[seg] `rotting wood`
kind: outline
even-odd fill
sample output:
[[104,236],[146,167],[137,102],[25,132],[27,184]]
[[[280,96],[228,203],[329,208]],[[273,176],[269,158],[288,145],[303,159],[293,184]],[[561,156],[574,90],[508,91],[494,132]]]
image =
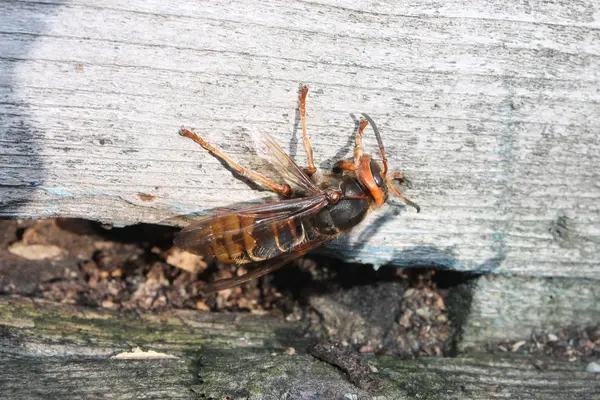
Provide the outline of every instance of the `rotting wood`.
[[[175,214],[194,212],[266,196],[230,174],[214,157],[176,134],[181,124],[195,126],[206,138],[246,165],[254,165],[247,129],[265,128],[302,163],[304,159],[297,126],[296,91],[299,83],[309,84],[308,125],[318,166],[325,169],[352,151],[353,115],[367,111],[380,125],[392,167],[405,170],[414,183],[405,193],[423,207],[421,215],[405,209],[400,215],[387,214],[349,237],[330,246],[330,252],[349,260],[378,264],[421,265],[516,274],[597,278],[600,274],[600,188],[594,184],[600,178],[599,110],[600,50],[600,3],[563,0],[532,6],[510,0],[440,3],[348,2],[343,6],[328,0],[279,4],[241,0],[230,2],[164,1],[107,1],[71,0],[62,2],[14,1],[0,3],[0,217],[30,218],[57,216],[85,217],[113,224],[161,221]],[[367,148],[376,149],[373,137],[366,135]]]
[[[324,398],[335,399],[359,398],[398,399],[420,398],[429,399],[488,399],[496,396],[521,398],[600,399],[600,383],[596,374],[583,372],[586,365],[548,359],[543,370],[536,368],[529,357],[478,354],[454,358],[423,358],[415,360],[402,360],[389,357],[363,357],[373,366],[374,376],[382,385],[380,392],[370,394],[353,386],[340,371],[307,355],[305,351],[307,343],[300,335],[296,324],[272,318],[247,315],[219,315],[189,311],[177,311],[164,314],[138,314],[136,319],[105,310],[95,310],[37,300],[1,297],[0,302],[0,363],[3,372],[0,376],[0,391],[11,398],[58,397],[67,399],[84,397],[121,398],[191,398],[231,396],[259,400],[284,397],[291,400]],[[110,358],[137,347],[155,351],[170,357],[141,360]],[[290,346],[295,348],[295,354],[287,350]]]

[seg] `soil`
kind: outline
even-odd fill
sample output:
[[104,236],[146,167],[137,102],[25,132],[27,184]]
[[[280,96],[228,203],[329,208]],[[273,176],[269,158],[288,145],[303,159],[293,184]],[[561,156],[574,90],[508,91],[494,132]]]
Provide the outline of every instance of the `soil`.
[[[196,309],[205,312],[242,312],[277,315],[288,319],[306,322],[306,335],[324,341],[330,340],[360,352],[393,355],[405,358],[452,355],[452,329],[446,306],[448,290],[467,279],[463,274],[423,269],[404,270],[394,267],[383,267],[376,271],[369,265],[347,264],[321,255],[304,257],[273,273],[235,288],[208,295],[202,294],[202,287],[213,280],[237,276],[246,272],[244,267],[207,262],[198,256],[183,252],[172,246],[173,237],[177,230],[169,227],[144,224],[122,228],[110,228],[91,221],[76,219],[50,219],[34,221],[0,220],[0,295],[16,294],[47,299],[59,302],[120,310],[162,311],[174,308]],[[569,359],[587,358],[600,355],[600,327],[539,334],[528,341],[490,345],[488,350],[522,352]]]

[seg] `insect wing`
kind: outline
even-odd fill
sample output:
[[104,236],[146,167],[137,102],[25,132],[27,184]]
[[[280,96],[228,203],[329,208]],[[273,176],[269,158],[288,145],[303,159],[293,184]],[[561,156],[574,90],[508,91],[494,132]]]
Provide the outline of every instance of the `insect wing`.
[[307,234],[306,230],[307,220],[329,204],[327,198],[324,194],[314,196],[287,200],[250,207],[236,211],[232,210],[217,211],[215,214],[204,217],[183,229],[175,238],[174,242],[176,246],[184,250],[210,258],[215,258],[221,262],[243,264],[267,260],[293,251],[307,240]]
[[321,236],[303,244],[302,246],[292,253],[289,253],[276,258],[265,263],[262,263],[243,275],[236,277],[218,280],[207,285],[201,289],[203,293],[207,294],[227,289],[255,279],[272,272],[282,267],[288,263],[300,257],[310,250],[320,246],[321,245],[334,238],[334,236]]
[[262,158],[271,164],[279,174],[283,177],[287,184],[295,190],[307,195],[315,195],[321,192],[320,188],[313,182],[307,174],[303,172],[299,166],[295,162],[288,154],[284,152],[274,138],[266,132],[257,129],[252,131],[252,140],[253,138],[256,153]]
[[206,294],[223,290],[240,285],[241,284],[250,281],[274,271],[304,254],[305,253],[291,253],[286,255],[262,264],[256,267],[247,273],[241,276],[219,280],[210,283],[202,288],[201,291]]

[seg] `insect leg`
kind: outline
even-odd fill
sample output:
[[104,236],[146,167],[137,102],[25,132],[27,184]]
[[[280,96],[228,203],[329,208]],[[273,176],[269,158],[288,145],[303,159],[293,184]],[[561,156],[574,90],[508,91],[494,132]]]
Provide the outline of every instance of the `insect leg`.
[[351,161],[347,160],[340,160],[334,165],[333,169],[334,173],[338,173],[342,171],[353,171],[357,170],[357,167],[355,163]]
[[354,154],[354,161],[357,169],[360,163],[360,159],[363,155],[362,142],[362,135],[364,130],[368,124],[368,121],[364,119],[361,119],[359,126],[356,133],[355,145]]
[[398,173],[393,173],[385,179],[387,179],[387,181],[388,187],[391,188],[395,195],[402,201],[408,205],[411,206],[416,209],[417,213],[420,212],[420,206],[416,203],[408,199],[393,185],[392,180],[393,179],[398,179],[397,176],[401,174],[402,175],[404,175],[400,172],[396,172]]
[[402,172],[397,171],[399,172],[393,172],[389,175],[392,180],[395,180],[402,184],[406,185],[409,189],[410,188],[412,187],[412,183],[406,175]]
[[286,184],[282,185],[274,182],[262,175],[254,171],[244,168],[238,164],[228,156],[215,147],[211,145],[202,138],[188,128],[182,127],[179,133],[183,136],[187,137],[191,139],[202,147],[210,152],[218,158],[225,162],[237,172],[246,178],[284,196],[288,196],[291,192],[290,186]]
[[304,145],[307,155],[307,163],[308,165],[305,171],[309,176],[314,174],[317,170],[314,164],[312,148],[310,141],[307,134],[306,119],[306,99],[308,91],[308,86],[302,86],[299,96],[299,109],[301,121],[302,132]]
[[360,163],[360,159],[363,155],[362,142],[362,135],[364,130],[368,124],[368,121],[364,119],[361,119],[356,134],[354,153],[354,161],[352,162],[348,160],[341,160],[336,163],[333,168],[334,172],[337,173],[341,171],[354,171],[358,170]]
[[393,172],[390,174],[390,178],[394,180],[397,180],[402,181],[406,179],[404,173],[402,172]]

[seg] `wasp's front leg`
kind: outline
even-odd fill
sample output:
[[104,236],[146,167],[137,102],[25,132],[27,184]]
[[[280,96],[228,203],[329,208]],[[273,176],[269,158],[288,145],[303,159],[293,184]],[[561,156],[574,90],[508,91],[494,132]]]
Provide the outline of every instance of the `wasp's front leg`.
[[362,137],[364,130],[368,124],[368,121],[364,119],[361,119],[356,133],[354,153],[354,162],[357,170],[360,160],[363,154]]
[[402,183],[407,183],[409,188],[411,185],[410,181],[405,177],[404,173],[400,172],[393,172],[386,177],[388,187],[391,188],[394,193],[400,200],[416,209],[420,213],[420,206],[416,203],[405,197],[400,191],[392,182],[392,180],[396,180]]
[[355,142],[354,155],[354,161],[345,160],[341,160],[336,163],[333,168],[334,173],[337,173],[345,171],[355,171],[359,169],[360,159],[363,154],[362,139],[362,135],[365,129],[368,124],[368,120],[361,119],[358,126],[356,134]]

